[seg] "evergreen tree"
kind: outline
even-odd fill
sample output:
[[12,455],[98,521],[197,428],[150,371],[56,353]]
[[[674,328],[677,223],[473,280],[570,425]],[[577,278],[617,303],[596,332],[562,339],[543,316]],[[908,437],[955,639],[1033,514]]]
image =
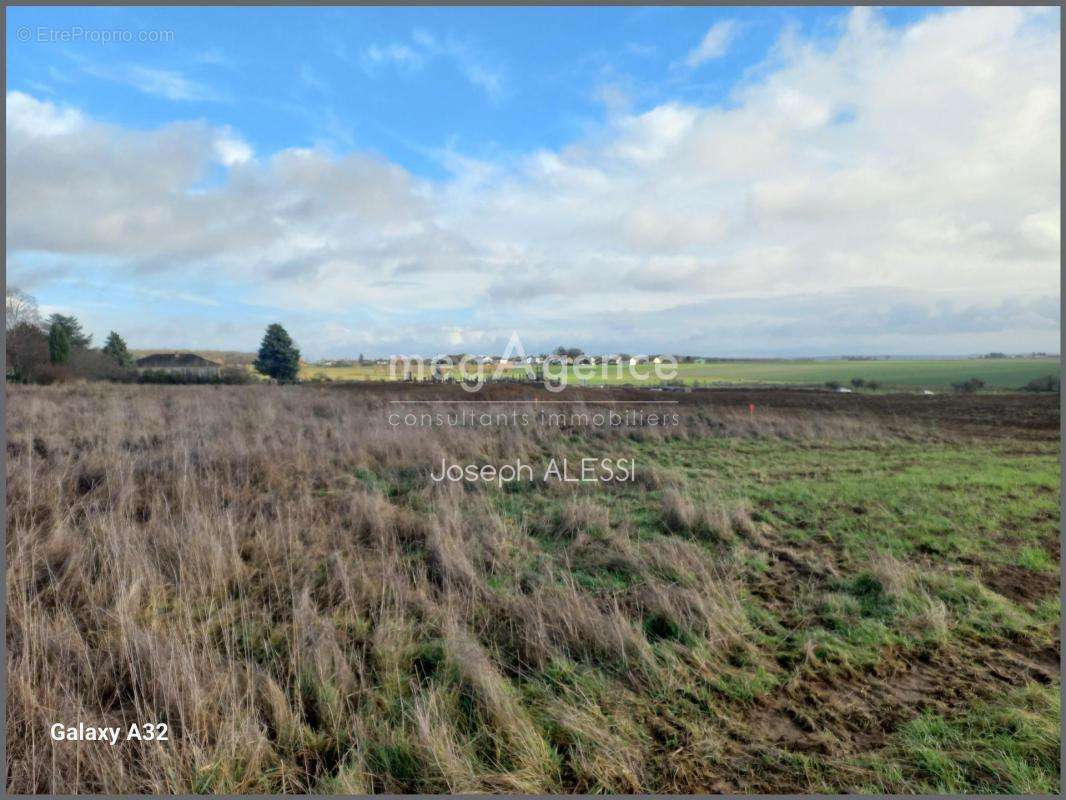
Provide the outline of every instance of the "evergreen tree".
[[51,363],[55,365],[65,364],[70,360],[71,342],[67,328],[57,322],[53,322],[50,327],[48,341],[49,356]]
[[132,365],[133,359],[127,348],[127,345],[123,338],[115,331],[111,331],[102,349],[103,353],[111,357],[119,366],[128,367]]
[[267,329],[258,352],[258,357],[254,364],[255,369],[261,373],[282,382],[295,381],[298,375],[300,358],[300,353],[289,335],[280,324],[275,323],[270,325]]
[[50,316],[48,321],[50,325],[58,325],[62,327],[66,330],[68,341],[70,346],[76,348],[87,348],[91,345],[92,336],[84,332],[79,321],[73,316],[69,316],[56,313]]

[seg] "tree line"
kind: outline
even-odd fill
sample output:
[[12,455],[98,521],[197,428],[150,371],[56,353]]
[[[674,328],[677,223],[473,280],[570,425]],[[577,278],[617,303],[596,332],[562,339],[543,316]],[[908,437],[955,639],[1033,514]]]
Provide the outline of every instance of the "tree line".
[[74,316],[55,313],[43,318],[34,298],[16,288],[8,288],[6,294],[6,360],[7,378],[14,381],[48,383],[70,379],[124,379],[133,361],[126,343],[117,332],[111,330],[102,348],[92,348],[92,334],[85,332],[79,320]]
[[[117,331],[110,331],[103,345],[97,349],[92,346],[92,335],[86,332],[77,317],[56,313],[43,317],[34,296],[10,286],[6,292],[6,376],[8,380],[29,383],[51,383],[74,379],[126,381],[152,379],[133,370],[134,360],[123,337]],[[258,373],[280,382],[295,382],[298,378],[301,353],[281,324],[274,323],[267,328],[253,366]],[[225,370],[219,381],[229,383],[247,382],[255,378],[243,368]]]

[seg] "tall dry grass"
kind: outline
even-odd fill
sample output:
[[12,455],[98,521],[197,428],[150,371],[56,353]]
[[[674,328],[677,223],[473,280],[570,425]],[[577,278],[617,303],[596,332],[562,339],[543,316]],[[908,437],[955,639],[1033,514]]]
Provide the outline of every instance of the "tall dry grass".
[[[665,492],[665,535],[652,545],[610,520],[606,497],[564,487],[537,487],[559,509],[535,531],[501,514],[490,490],[431,484],[424,475],[443,458],[489,462],[563,452],[559,431],[535,429],[391,429],[383,422],[388,403],[349,392],[293,387],[82,386],[8,387],[7,790],[17,793],[631,791],[704,788],[697,777],[666,776],[650,767],[666,747],[643,716],[686,675],[712,672],[716,661],[747,647],[748,629],[732,564],[694,538],[743,531],[750,523],[743,506],[715,506],[711,497],[689,499],[669,474],[651,468],[642,481]],[[694,419],[675,431],[578,432],[590,443],[635,437],[718,435],[846,435],[860,423],[816,418],[751,418],[740,414]],[[119,726],[153,721],[170,724],[169,742],[104,744],[52,742],[47,729],[53,722]],[[574,576],[606,569],[629,577],[624,589],[588,587]]]

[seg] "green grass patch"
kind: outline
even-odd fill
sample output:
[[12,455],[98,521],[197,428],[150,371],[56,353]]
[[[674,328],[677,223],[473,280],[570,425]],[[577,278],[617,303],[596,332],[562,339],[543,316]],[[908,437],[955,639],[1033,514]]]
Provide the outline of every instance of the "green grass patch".
[[949,718],[928,712],[905,724],[898,733],[893,750],[894,759],[899,765],[902,782],[893,775],[888,782],[895,790],[928,794],[986,793],[1057,794],[1060,785],[1059,754],[1061,708],[1058,688],[1031,684],[996,700],[978,703],[961,716]]

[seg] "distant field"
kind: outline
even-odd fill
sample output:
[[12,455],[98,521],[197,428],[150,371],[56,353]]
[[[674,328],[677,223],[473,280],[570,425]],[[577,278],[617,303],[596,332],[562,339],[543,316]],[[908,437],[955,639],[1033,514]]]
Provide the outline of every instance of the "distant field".
[[[678,380],[689,384],[768,384],[821,385],[829,381],[837,381],[846,385],[855,377],[879,382],[883,389],[916,389],[946,390],[954,383],[974,377],[981,378],[989,388],[1016,389],[1033,379],[1049,375],[1061,376],[1060,360],[1052,358],[1027,358],[1023,359],[1007,359],[827,361],[734,362],[678,365]],[[368,365],[351,367],[305,367],[299,376],[307,381],[318,376],[334,380],[390,380],[388,366]],[[596,376],[587,384],[656,383],[654,376],[642,380],[626,375],[619,377],[615,366],[605,378],[597,367]],[[572,385],[580,384],[571,371],[569,378]],[[649,371],[646,366],[640,368],[642,372]]]
[[346,367],[322,367],[310,365],[301,367],[300,380],[308,380],[319,377],[340,381],[390,380],[388,366],[371,365]]

